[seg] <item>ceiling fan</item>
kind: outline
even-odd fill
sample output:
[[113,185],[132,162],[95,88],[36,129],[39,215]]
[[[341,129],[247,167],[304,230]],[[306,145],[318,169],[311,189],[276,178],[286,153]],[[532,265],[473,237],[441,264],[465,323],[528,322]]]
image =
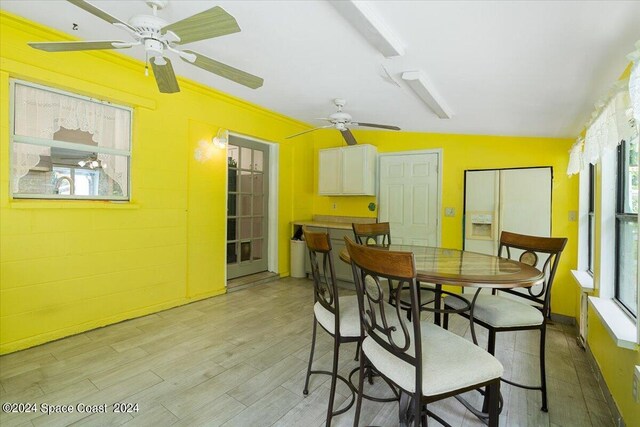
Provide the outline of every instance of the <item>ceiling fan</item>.
[[182,60],[205,70],[253,89],[262,87],[263,79],[189,50],[179,50],[176,46],[242,31],[234,17],[218,6],[209,9],[179,21],[169,24],[157,15],[157,11],[165,7],[168,0],[145,0],[153,10],[153,15],[137,15],[130,17],[128,24],[122,21],[84,0],[66,0],[76,6],[128,32],[135,41],[130,42],[113,40],[99,41],[39,42],[28,43],[31,47],[49,52],[115,49],[122,49],[140,45],[144,45],[147,61],[150,61],[159,90],[163,93],[174,93],[180,90],[170,59],[165,55],[166,51],[177,54]]
[[342,111],[342,109],[346,103],[346,100],[338,98],[333,100],[333,101],[337,108],[337,111],[326,118],[320,118],[317,120],[324,120],[330,122],[331,124],[304,131],[287,137],[285,138],[287,139],[299,136],[319,129],[334,128],[340,131],[343,137],[348,145],[354,145],[358,144],[349,128],[350,126],[368,127],[392,130],[402,130],[396,126],[360,122],[353,121],[351,115]]

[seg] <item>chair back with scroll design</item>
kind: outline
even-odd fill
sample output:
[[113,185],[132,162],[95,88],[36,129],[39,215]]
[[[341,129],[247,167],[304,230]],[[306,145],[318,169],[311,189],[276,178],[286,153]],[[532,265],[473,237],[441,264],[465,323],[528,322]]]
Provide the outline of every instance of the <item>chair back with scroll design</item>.
[[[513,259],[532,266],[542,271],[544,275],[544,280],[541,286],[536,285],[528,288],[524,291],[520,290],[504,289],[500,292],[506,292],[540,304],[544,317],[550,316],[550,305],[551,289],[562,252],[567,242],[567,238],[553,238],[525,235],[504,231],[501,234],[498,256]],[[519,250],[523,251],[518,257],[515,252]]]
[[329,234],[320,232],[311,232],[307,230],[303,230],[304,236],[308,249],[310,258],[311,270],[314,287],[314,302],[320,303],[324,308],[334,315],[335,321],[335,327],[334,331],[340,331],[339,318],[341,317],[335,314],[339,312],[339,302],[336,279],[332,254],[332,249]]
[[[355,342],[359,345],[362,339],[362,330],[359,320],[357,295],[346,295],[339,298],[329,233],[311,232],[303,228],[304,235],[309,252],[314,286],[314,319],[309,359],[303,394],[308,396],[309,390],[309,380],[311,374],[326,374],[331,375],[331,381],[325,426],[330,427],[333,417],[349,410],[355,400],[355,394],[348,380],[338,373],[339,350],[341,343]],[[319,325],[334,338],[332,371],[312,369],[316,341],[317,325]],[[352,391],[351,400],[339,409],[334,411],[334,404],[337,381],[342,381]]]
[[[405,292],[409,293],[413,319],[419,319],[418,286],[416,280],[416,272],[413,254],[409,252],[399,252],[357,244],[345,236],[346,244],[352,264],[358,298],[361,324],[364,332],[385,350],[416,368],[416,394],[420,397],[422,380],[421,366],[422,354],[420,321],[412,322],[408,320],[400,304],[401,294]],[[392,304],[388,303],[388,293],[391,288],[404,290],[401,292],[392,292]]]
[[[413,396],[417,396],[418,403],[422,394],[422,346],[420,328],[420,321],[411,322],[405,315],[400,303],[401,294],[408,293],[405,297],[411,301],[412,318],[420,319],[420,309],[414,259],[412,252],[396,252],[376,247],[357,244],[347,237],[344,237],[351,262],[351,266],[358,296],[358,305],[360,313],[360,323],[364,333],[369,339],[373,339],[383,350],[411,365],[415,371],[415,383],[413,387]],[[421,420],[424,415],[420,404],[415,404],[406,416],[414,420]],[[390,289],[400,289],[401,291],[387,295]],[[360,391],[362,387],[363,365],[361,365]],[[356,424],[360,411],[359,404],[356,414]],[[385,377],[389,374],[380,370],[379,373]],[[391,305],[388,298],[392,298]]]
[[355,240],[358,244],[370,246],[382,246],[387,247],[391,244],[390,231],[390,226],[388,222],[383,222],[381,223],[352,223],[352,227],[354,232]]

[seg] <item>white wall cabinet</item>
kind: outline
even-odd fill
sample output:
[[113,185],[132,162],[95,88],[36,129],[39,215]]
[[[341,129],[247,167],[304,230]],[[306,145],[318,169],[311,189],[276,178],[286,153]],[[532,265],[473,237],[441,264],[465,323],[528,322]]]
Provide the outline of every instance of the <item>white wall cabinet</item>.
[[375,195],[376,171],[376,160],[377,150],[375,146],[363,144],[352,146],[319,150],[319,165],[318,194],[323,195]]

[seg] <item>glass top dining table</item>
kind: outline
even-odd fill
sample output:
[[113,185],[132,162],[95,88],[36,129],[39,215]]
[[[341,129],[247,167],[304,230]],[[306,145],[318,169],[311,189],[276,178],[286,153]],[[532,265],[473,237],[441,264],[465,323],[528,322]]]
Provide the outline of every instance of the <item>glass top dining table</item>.
[[[541,283],[544,278],[543,273],[531,266],[514,260],[467,251],[434,247],[403,245],[393,244],[387,247],[380,247],[375,249],[408,252],[413,252],[417,274],[417,280],[421,282],[438,284],[455,285],[466,287],[511,288],[532,286]],[[350,257],[345,247],[340,253],[341,260],[350,264]]]

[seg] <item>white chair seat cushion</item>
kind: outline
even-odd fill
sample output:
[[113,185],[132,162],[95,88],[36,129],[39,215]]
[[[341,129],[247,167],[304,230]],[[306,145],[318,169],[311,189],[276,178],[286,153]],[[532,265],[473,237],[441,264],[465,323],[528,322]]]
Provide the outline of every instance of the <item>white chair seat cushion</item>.
[[[498,360],[483,349],[475,345],[471,342],[430,322],[421,321],[423,378],[422,383],[422,392],[424,396],[435,396],[446,393],[501,377],[503,373],[503,366]],[[415,392],[415,368],[410,364],[398,358],[383,348],[372,338],[368,336],[363,340],[362,348],[366,356],[380,373],[387,377],[396,384],[409,392]]]
[[[480,294],[475,302],[474,313],[474,318],[495,327],[511,327],[532,326],[541,325],[544,320],[543,316],[540,310],[528,304],[517,301],[511,298],[504,297],[499,295],[484,295]],[[445,297],[445,304],[450,307],[456,309],[460,309],[464,308],[464,302],[452,297]],[[459,295],[469,301],[472,301],[473,295]]]
[[[360,324],[358,303],[356,295],[339,297],[340,321],[340,336],[347,337],[358,337],[361,333]],[[314,306],[315,317],[322,327],[332,334],[335,334],[335,322],[334,315],[317,301]]]

